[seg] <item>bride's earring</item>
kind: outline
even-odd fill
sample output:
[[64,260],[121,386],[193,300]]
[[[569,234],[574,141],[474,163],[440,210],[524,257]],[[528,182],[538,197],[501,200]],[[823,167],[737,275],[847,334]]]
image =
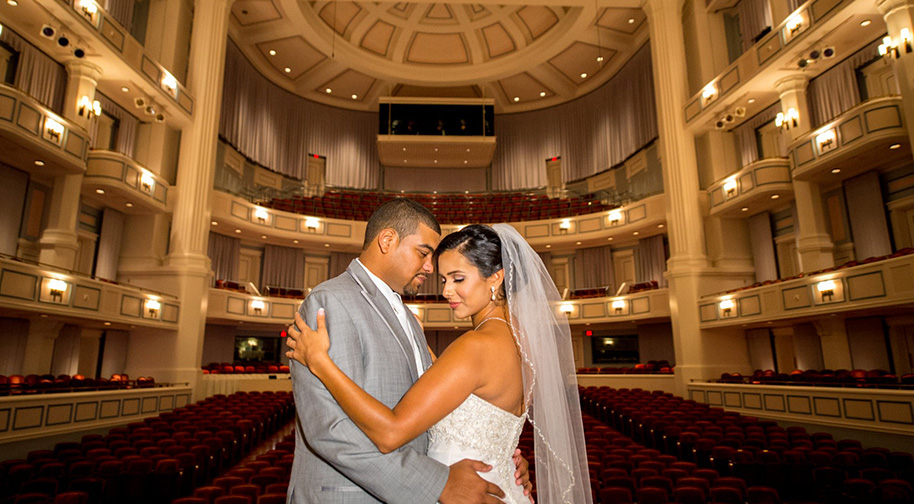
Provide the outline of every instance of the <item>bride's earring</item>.
[[495,302],[496,300],[495,286],[491,286],[490,288],[491,292],[491,301]]

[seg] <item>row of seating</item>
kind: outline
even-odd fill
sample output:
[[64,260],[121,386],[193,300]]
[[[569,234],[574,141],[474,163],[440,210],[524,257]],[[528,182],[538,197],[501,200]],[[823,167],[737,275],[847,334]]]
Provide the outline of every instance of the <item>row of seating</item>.
[[87,504],[157,504],[170,502],[176,498],[191,495],[197,487],[208,485],[242,460],[252,449],[295,418],[291,392],[264,392],[260,393],[237,393],[230,396],[220,395],[122,427],[110,429],[106,435],[86,435],[79,441],[57,443],[54,448],[29,452],[27,458],[0,462],[0,501],[18,504],[29,502],[50,503],[60,491],[83,492],[88,496]]
[[675,367],[665,360],[652,360],[647,363],[636,364],[634,367],[582,367],[577,369],[577,374],[672,374]]
[[550,198],[546,196],[523,193],[495,194],[384,194],[350,191],[329,191],[322,196],[308,197],[277,198],[261,203],[263,206],[289,212],[320,217],[367,221],[374,209],[383,202],[399,197],[409,197],[429,208],[442,224],[457,224],[471,222],[496,222],[553,219],[606,211],[614,207],[602,203],[592,195],[568,198]]
[[723,383],[778,385],[872,388],[914,389],[914,373],[908,373],[899,377],[885,370],[877,369],[867,371],[862,369],[848,370],[844,369],[832,370],[828,369],[820,370],[795,370],[790,373],[780,373],[770,370],[755,370],[751,376],[744,376],[739,373],[722,373],[718,382]]
[[49,374],[42,375],[32,374],[24,376],[17,374],[8,376],[0,375],[0,396],[45,393],[61,393],[78,391],[147,388],[156,387],[155,378],[143,376],[132,381],[127,374],[114,374],[109,378],[87,378],[81,374],[73,375],[62,374],[56,376]]
[[772,284],[780,283],[785,281],[797,279],[845,269],[861,265],[868,264],[885,260],[904,256],[914,254],[914,247],[909,247],[900,249],[889,255],[868,257],[862,260],[854,260],[848,261],[840,265],[811,272],[804,272],[788,277],[779,279],[757,282],[747,286],[733,289],[723,292],[723,294],[728,294]]
[[237,361],[233,363],[210,363],[203,367],[203,374],[277,374],[290,372],[289,366],[274,362],[262,362],[246,363]]
[[582,408],[589,414],[629,439],[621,445],[634,443],[693,464],[698,468],[714,470],[721,477],[743,478],[748,487],[767,487],[776,491],[779,499],[833,503],[843,503],[866,484],[855,481],[862,479],[869,482],[869,502],[910,503],[914,481],[914,458],[910,453],[889,451],[883,448],[863,448],[858,440],[845,439],[836,441],[831,434],[822,432],[810,433],[800,426],[781,427],[775,422],[742,415],[657,391],[647,392],[640,389],[615,389],[607,387],[588,387],[581,390]]

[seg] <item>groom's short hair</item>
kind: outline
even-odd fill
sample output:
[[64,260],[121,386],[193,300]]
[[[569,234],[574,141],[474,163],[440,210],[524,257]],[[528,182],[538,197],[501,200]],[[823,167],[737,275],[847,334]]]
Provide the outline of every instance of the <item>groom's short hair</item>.
[[386,202],[377,207],[368,220],[363,245],[363,250],[367,249],[371,243],[383,229],[392,228],[401,238],[416,233],[420,223],[426,225],[440,235],[441,231],[440,226],[435,217],[427,208],[415,201],[407,198],[397,198]]

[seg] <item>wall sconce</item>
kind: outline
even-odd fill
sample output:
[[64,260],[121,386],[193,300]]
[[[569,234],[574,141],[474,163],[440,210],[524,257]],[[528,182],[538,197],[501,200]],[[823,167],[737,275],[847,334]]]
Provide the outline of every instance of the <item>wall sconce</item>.
[[264,301],[260,300],[254,300],[251,302],[251,306],[253,310],[255,315],[262,315],[262,313],[265,307],[265,305]]
[[153,190],[155,186],[155,180],[151,174],[146,171],[142,171],[140,181],[142,190],[152,195]]
[[617,209],[609,212],[608,219],[610,226],[616,226],[622,223],[623,216],[623,212]]
[[309,232],[316,232],[319,226],[320,221],[316,218],[312,217],[307,217],[305,220],[305,225]]
[[[886,36],[878,47],[879,55],[885,57],[893,56],[896,59],[900,57],[902,53],[899,49],[899,44],[894,41],[891,36]],[[900,44],[904,46],[905,54],[908,54],[914,51],[914,45],[912,45],[912,38],[911,31],[907,28],[903,28],[900,30],[899,37],[901,40]]]
[[703,89],[702,94],[702,105],[705,105],[714,99],[717,94],[717,89],[713,83],[708,85]]
[[612,301],[612,306],[614,314],[618,315],[623,314],[626,307],[626,301],[620,299]]
[[825,152],[830,150],[836,147],[836,135],[834,129],[831,129],[821,134],[817,135],[816,139],[816,143],[818,146],[820,152]]
[[786,29],[790,37],[794,36],[803,26],[803,18],[798,15],[789,19],[785,25],[785,29]]
[[97,100],[91,101],[88,96],[85,95],[80,98],[79,105],[78,115],[90,119],[95,116],[101,116],[101,111],[100,102]]
[[270,214],[265,209],[260,207],[256,207],[254,213],[255,217],[260,224],[265,224]]
[[563,303],[560,307],[560,312],[566,315],[567,315],[571,314],[574,310],[574,306],[570,303]]
[[736,305],[732,299],[725,299],[720,302],[719,305],[721,312],[722,317],[733,317],[733,309]]
[[59,303],[63,301],[63,293],[67,290],[68,286],[67,282],[59,279],[52,279],[48,281],[48,286],[50,295],[53,301]]
[[159,311],[161,307],[160,302],[154,299],[148,299],[145,303],[145,308],[148,314],[149,318],[158,318]]
[[564,219],[559,223],[559,228],[563,233],[567,233],[571,227],[571,223],[570,219]]
[[95,17],[98,11],[98,7],[93,0],[80,0],[79,5],[81,11],[84,16],[94,23],[95,21]]
[[836,284],[834,280],[825,280],[827,281],[818,282],[816,286],[819,293],[823,302],[829,302],[833,301],[834,293],[836,288]]
[[776,117],[775,123],[778,128],[783,128],[788,130],[792,127],[798,127],[798,122],[799,116],[798,111],[792,107],[788,109],[786,114],[783,112],[779,112]]
[[728,198],[732,197],[736,195],[737,187],[737,176],[732,176],[725,181],[723,185],[724,192]]
[[64,132],[64,126],[52,118],[48,117],[45,121],[45,138],[60,144],[62,140],[62,136]]
[[178,83],[175,77],[167,71],[163,71],[163,75],[161,79],[160,83],[163,89],[169,92],[173,97],[177,97],[177,87]]

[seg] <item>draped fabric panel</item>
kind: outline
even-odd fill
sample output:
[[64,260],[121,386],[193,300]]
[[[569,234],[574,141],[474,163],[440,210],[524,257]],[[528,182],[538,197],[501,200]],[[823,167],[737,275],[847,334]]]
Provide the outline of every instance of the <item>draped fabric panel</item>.
[[376,139],[378,128],[378,115],[374,113],[351,111],[312,102],[278,87],[258,72],[230,38],[227,43],[223,99],[219,133],[229,143],[254,161],[273,170],[298,179],[305,179],[308,153],[316,153],[327,157],[326,184],[333,186],[366,189],[378,188],[380,176]]
[[105,4],[105,9],[114,19],[130,32],[133,28],[133,8],[136,4],[136,0],[108,0],[107,4]]
[[579,249],[575,252],[574,261],[574,289],[585,289],[609,287],[612,292],[615,288],[614,273],[612,258],[612,252],[610,246],[603,246]]
[[[788,10],[791,14],[792,13],[798,9],[803,2],[802,0],[787,0]],[[778,20],[779,24],[781,20]]]
[[304,289],[305,257],[301,249],[269,245],[265,245],[261,278],[261,289],[264,290],[267,286],[294,289]]
[[0,35],[0,40],[19,53],[14,86],[31,96],[57,113],[62,113],[67,81],[67,73],[64,67],[9,29],[5,26]]
[[354,253],[338,252],[331,252],[330,257],[328,278],[333,278],[343,273],[354,259],[358,257],[358,254]]
[[[97,92],[95,97],[100,103],[102,110],[107,114],[118,119],[118,126],[117,137],[115,143],[115,151],[134,159],[137,132],[140,121],[126,110],[103,94]],[[90,128],[90,136],[94,142],[97,131],[97,121],[92,121]]]
[[[778,112],[781,112],[781,103],[778,101],[749,119],[732,131],[737,138],[742,164],[744,166],[756,161],[760,158],[757,135],[756,130],[760,127],[776,118]],[[782,147],[781,155],[786,155],[786,143]]]
[[545,159],[555,156],[562,156],[563,181],[577,180],[603,171],[622,162],[658,136],[650,46],[646,43],[622,68],[613,78],[596,90],[571,102],[547,109],[522,113],[497,115],[496,120],[496,134],[498,143],[492,163],[492,185],[495,190],[518,190],[546,185]]
[[635,250],[636,282],[640,282],[656,281],[660,287],[665,287],[667,283],[664,275],[667,259],[663,235],[659,235],[647,238],[640,239]]
[[882,40],[876,40],[855,53],[809,82],[807,89],[807,96],[810,115],[810,124],[815,128],[831,120],[861,102],[861,96],[857,79],[857,69],[866,64],[878,56],[878,47]]
[[110,280],[116,280],[122,242],[123,230],[125,219],[124,215],[109,208],[104,210],[102,221],[100,236],[98,242],[98,248],[95,269],[95,276]]
[[740,0],[738,4],[728,10],[738,16],[742,42],[742,48],[745,52],[754,45],[755,39],[765,28],[773,26],[771,12],[768,0]]
[[226,236],[216,233],[210,232],[208,243],[208,255],[211,260],[211,265],[215,279],[238,281],[241,241],[237,238]]

